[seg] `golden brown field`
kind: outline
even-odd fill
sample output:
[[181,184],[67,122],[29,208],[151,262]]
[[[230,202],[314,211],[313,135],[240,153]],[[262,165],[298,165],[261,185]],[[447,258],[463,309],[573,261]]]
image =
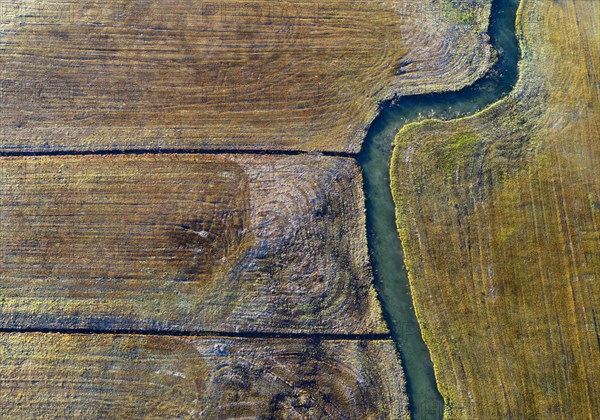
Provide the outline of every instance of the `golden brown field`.
[[138,156],[57,156],[4,158],[0,171],[2,182],[0,234],[0,297],[0,326],[6,328],[54,328],[139,329],[187,331],[247,331],[366,334],[387,332],[373,286],[365,236],[363,193],[358,164],[346,158],[293,156],[223,155],[146,155]]
[[4,334],[0,337],[0,376],[3,380],[0,402],[3,417],[27,419],[50,418],[241,418],[380,418],[380,412],[392,418],[406,418],[407,401],[403,395],[403,376],[393,343],[389,341],[369,341],[214,338],[210,337],[188,337],[184,338],[120,335]]
[[600,340],[599,329],[600,289],[598,281],[600,270],[600,84],[600,3],[596,1],[568,0],[555,1],[523,0],[518,16],[518,30],[523,55],[517,87],[507,98],[475,116],[450,122],[428,121],[408,126],[397,136],[392,170],[399,231],[403,240],[416,309],[436,368],[440,389],[446,400],[446,418],[595,418],[600,412]]
[[[490,50],[482,33],[486,26],[490,2],[483,2],[466,15],[451,2],[431,3],[411,0],[357,1],[339,0],[324,2],[306,0],[290,2],[222,0],[212,2],[155,0],[142,2],[115,0],[73,2],[26,0],[0,3],[0,61],[1,97],[0,150],[17,152],[26,150],[185,149],[321,150],[357,152],[380,103],[396,94],[418,93],[435,90],[456,89],[482,75],[489,65]],[[474,25],[455,25],[464,20]]]

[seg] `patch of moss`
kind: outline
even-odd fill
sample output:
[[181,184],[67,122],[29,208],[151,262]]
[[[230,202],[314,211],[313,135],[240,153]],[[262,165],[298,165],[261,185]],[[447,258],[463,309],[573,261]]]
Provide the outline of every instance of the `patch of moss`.
[[475,152],[480,141],[480,137],[474,133],[466,132],[461,132],[451,135],[450,137],[439,150],[439,153],[435,156],[437,168],[446,175],[447,178],[452,176],[458,168],[465,165]]
[[481,17],[485,6],[485,2],[474,0],[466,1],[448,0],[443,2],[445,15],[449,22],[453,24],[460,24],[473,26],[481,24]]

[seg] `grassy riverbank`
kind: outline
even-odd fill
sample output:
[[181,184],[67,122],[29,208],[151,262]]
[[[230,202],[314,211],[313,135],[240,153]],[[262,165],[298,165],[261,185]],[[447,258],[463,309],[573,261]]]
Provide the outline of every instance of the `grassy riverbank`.
[[406,260],[417,313],[435,365],[439,388],[445,399],[447,418],[497,418],[506,416],[532,418],[587,418],[600,411],[600,399],[593,385],[600,381],[600,346],[597,311],[600,300],[600,289],[597,279],[600,268],[600,173],[600,110],[598,89],[600,8],[596,1],[541,2],[524,0],[520,8],[517,25],[522,51],[519,81],[514,91],[505,99],[473,117],[447,122],[427,121],[406,127],[397,137],[392,167],[392,189],[397,208],[397,219],[406,254]]

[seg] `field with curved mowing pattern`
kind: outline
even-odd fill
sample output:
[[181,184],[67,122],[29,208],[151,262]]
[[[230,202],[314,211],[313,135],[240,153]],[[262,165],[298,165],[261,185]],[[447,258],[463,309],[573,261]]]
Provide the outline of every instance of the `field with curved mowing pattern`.
[[477,78],[488,68],[490,53],[485,36],[490,2],[474,2],[468,14],[452,1],[433,3],[409,0],[359,1],[338,0],[325,2],[306,0],[291,2],[221,0],[212,2],[156,0],[139,3],[115,0],[73,2],[25,1],[0,3],[0,64],[1,94],[0,151],[34,150],[183,149],[321,150],[357,152],[381,101],[389,99],[395,94],[412,94],[435,90],[456,89]]
[[403,373],[392,341],[328,341],[288,339],[255,339],[196,337],[185,338],[118,335],[3,334],[0,338],[2,392],[0,396],[0,411],[4,416],[23,418],[57,417],[64,418],[144,417],[177,418],[350,418],[354,419],[379,418],[382,412],[394,419],[407,418],[407,401],[403,393]]
[[364,204],[359,167],[350,159],[333,157],[233,155],[146,155],[130,156],[5,157],[0,170],[2,182],[0,236],[1,297],[0,328],[103,329],[145,329],[167,331],[242,331],[367,334],[387,332],[373,286],[365,236]]
[[[276,1],[111,0],[71,2],[22,0],[0,2],[0,317],[0,416],[9,418],[70,417],[125,417],[392,418],[408,418],[408,398],[400,358],[390,338],[373,285],[366,240],[362,178],[357,162],[346,156],[359,151],[366,131],[384,101],[397,96],[459,89],[481,77],[494,61],[486,33],[491,0],[452,0]],[[344,157],[322,156],[321,152],[341,152]]]

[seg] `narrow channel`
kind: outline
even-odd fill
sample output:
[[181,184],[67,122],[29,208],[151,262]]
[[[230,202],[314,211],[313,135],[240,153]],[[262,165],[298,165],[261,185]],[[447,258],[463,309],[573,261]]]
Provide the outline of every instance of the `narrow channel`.
[[415,314],[404,261],[402,246],[396,230],[395,209],[390,189],[390,162],[393,150],[392,143],[395,135],[404,125],[425,116],[432,115],[436,118],[446,120],[473,114],[497,101],[511,91],[518,77],[518,63],[520,52],[515,31],[515,20],[519,0],[493,0],[488,32],[492,46],[498,53],[498,60],[483,78],[472,85],[456,92],[429,94],[398,98],[385,105],[369,130],[358,159],[363,172],[365,187],[369,249],[374,270],[376,287],[381,298],[385,316],[401,356],[407,382],[407,391],[413,419],[439,419],[443,417],[444,401],[438,390],[429,351],[422,338],[420,328]]

